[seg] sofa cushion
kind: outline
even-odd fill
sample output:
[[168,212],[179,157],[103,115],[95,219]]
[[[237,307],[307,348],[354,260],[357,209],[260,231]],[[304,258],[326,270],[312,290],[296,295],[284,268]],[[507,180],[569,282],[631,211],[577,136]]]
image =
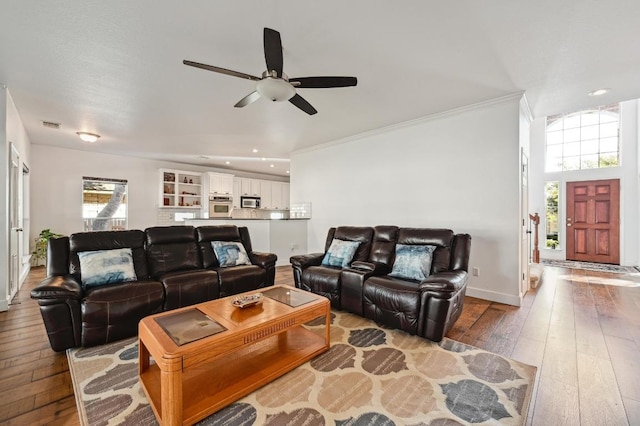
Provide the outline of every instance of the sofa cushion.
[[80,264],[81,280],[83,287],[87,287],[132,281],[138,280],[134,268],[131,248],[122,248],[120,249],[89,251],[79,252],[78,256]]
[[229,267],[243,265],[251,265],[251,262],[245,249],[242,243],[231,241],[212,241],[211,244],[220,267]]
[[[80,282],[80,265],[77,253],[81,252],[130,248],[132,252],[133,259],[136,275],[139,281],[149,277],[149,270],[147,262],[145,246],[145,233],[140,230],[125,230],[123,231],[96,231],[75,233],[69,236],[68,243],[69,241],[68,251],[69,255],[68,262],[68,272],[74,275]],[[57,273],[64,273],[61,269]]]
[[160,280],[164,286],[165,298],[163,310],[165,311],[195,304],[219,298],[220,290],[218,275],[215,271],[209,270],[190,270],[186,271],[175,271],[163,275]]
[[360,244],[358,241],[346,241],[338,239],[334,239],[324,257],[321,264],[325,266],[347,267],[351,262],[357,249]]
[[266,271],[258,266],[254,265],[242,265],[240,266],[225,268],[219,268],[216,270],[219,276],[220,292],[220,297],[224,297],[264,287],[266,283]]
[[390,276],[401,278],[411,279],[420,281],[425,279],[430,273],[433,253],[436,247],[431,245],[411,245],[397,244],[395,251],[395,259]]
[[162,311],[164,296],[163,286],[159,281],[145,280],[96,287],[88,289],[84,300],[81,306],[82,323],[81,328],[81,344],[86,347],[93,346],[136,335],[138,330],[138,322],[146,316]]

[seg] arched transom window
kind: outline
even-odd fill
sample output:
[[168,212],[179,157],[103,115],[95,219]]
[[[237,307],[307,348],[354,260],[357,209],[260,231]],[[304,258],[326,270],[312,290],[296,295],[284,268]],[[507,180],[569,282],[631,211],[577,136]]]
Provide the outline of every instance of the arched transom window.
[[555,115],[546,117],[546,171],[550,172],[611,167],[619,166],[619,104],[613,104],[572,113]]

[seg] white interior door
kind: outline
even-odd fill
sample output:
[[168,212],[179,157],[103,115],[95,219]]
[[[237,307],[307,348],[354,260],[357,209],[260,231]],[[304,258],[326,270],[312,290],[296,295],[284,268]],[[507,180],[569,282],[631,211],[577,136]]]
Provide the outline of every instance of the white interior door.
[[9,181],[9,206],[10,246],[9,278],[8,295],[8,299],[12,300],[19,288],[21,255],[20,250],[20,244],[22,236],[22,231],[20,213],[20,182],[21,170],[19,153],[11,143],[11,157]]
[[520,294],[523,295],[529,290],[530,282],[529,259],[529,253],[530,247],[528,230],[529,230],[528,183],[528,158],[523,150],[521,154],[522,169],[521,184],[521,198],[522,202],[521,209],[522,214],[521,223],[521,270],[522,270]]

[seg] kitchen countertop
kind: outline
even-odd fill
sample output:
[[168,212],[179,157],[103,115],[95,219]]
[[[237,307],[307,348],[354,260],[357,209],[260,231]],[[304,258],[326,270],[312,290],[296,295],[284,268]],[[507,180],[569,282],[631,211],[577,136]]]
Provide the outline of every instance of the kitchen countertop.
[[311,218],[279,218],[281,219],[271,218],[229,218],[218,217],[214,218],[204,218],[188,219],[191,220],[208,220],[215,221],[226,220],[226,221],[230,220],[234,220],[238,221],[242,220],[253,221],[291,221],[308,220]]

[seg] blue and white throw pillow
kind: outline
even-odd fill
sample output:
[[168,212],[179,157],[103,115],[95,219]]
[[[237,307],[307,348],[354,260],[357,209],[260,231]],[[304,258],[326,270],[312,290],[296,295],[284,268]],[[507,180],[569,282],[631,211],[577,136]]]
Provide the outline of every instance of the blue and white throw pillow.
[[421,281],[430,275],[433,253],[437,246],[429,245],[410,245],[396,244],[396,250],[395,259],[390,276],[401,278],[412,279]]
[[83,287],[88,288],[107,284],[133,281],[137,280],[132,257],[132,251],[129,247],[120,249],[93,251],[78,252],[80,264],[81,280]]
[[329,248],[322,261],[322,265],[327,266],[347,267],[351,262],[360,243],[356,241],[347,241],[334,238]]
[[242,243],[229,241],[212,241],[211,244],[220,267],[227,267],[241,265],[251,265],[251,262],[245,249]]

